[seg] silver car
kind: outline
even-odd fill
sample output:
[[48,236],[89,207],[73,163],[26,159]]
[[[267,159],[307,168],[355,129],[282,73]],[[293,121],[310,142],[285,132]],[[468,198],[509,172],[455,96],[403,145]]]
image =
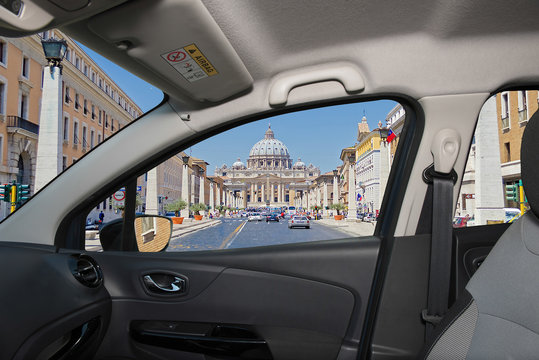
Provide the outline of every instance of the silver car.
[[309,229],[310,227],[310,223],[309,219],[305,216],[293,216],[289,219],[288,224],[288,228],[301,227],[303,227]]

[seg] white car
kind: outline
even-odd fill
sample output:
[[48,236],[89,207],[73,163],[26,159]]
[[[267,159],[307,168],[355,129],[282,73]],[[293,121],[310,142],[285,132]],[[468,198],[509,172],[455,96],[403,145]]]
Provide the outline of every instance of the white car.
[[249,222],[254,221],[262,221],[263,219],[262,215],[259,213],[252,213],[248,216],[248,220]]
[[291,216],[291,217],[288,222],[288,227],[289,229],[296,228],[303,228],[310,229],[310,220],[305,216]]

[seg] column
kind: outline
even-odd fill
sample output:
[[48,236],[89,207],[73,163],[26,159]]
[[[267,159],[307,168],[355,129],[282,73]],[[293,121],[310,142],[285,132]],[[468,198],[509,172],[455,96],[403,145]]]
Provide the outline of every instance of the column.
[[283,202],[282,197],[282,184],[280,183],[279,182],[277,191],[278,193],[278,201],[280,205]]
[[190,200],[191,204],[194,204],[195,202],[195,190],[196,176],[193,172],[191,175],[191,187],[190,191],[191,195],[191,199]]
[[[475,201],[470,202],[475,205],[475,214],[468,204],[466,213],[460,215],[465,215],[469,212],[470,216],[475,215],[475,225],[486,225],[488,220],[503,220],[505,216],[504,205],[504,193],[502,185],[502,176],[500,162],[499,142],[492,139],[498,139],[497,113],[496,110],[496,98],[492,95],[483,106],[478,119],[477,127],[475,133],[476,146],[475,167]],[[465,193],[464,188],[461,192]]]
[[338,180],[338,176],[334,176],[333,181],[333,202],[334,204],[339,203],[339,195]]
[[290,206],[294,206],[294,202],[296,194],[295,195],[295,190],[289,189],[289,200],[288,205]]
[[205,183],[204,176],[200,176],[200,180],[199,195],[199,203],[201,203],[205,204]]
[[43,69],[44,79],[41,103],[36,166],[34,193],[39,190],[62,171],[62,155],[63,151],[62,140],[62,79],[61,72],[59,67],[52,67],[52,74],[50,66]]
[[264,203],[265,203],[265,194],[266,196],[265,190],[265,186],[263,182],[261,185],[261,202]]
[[347,219],[357,219],[356,196],[355,172],[355,171],[353,162],[349,164],[349,175],[348,186],[349,190],[348,197],[348,212]]
[[215,211],[214,191],[214,183],[212,182],[210,182],[210,187],[209,192],[210,190],[210,196],[209,201],[210,211],[213,212]]
[[267,176],[266,181],[266,186],[267,184],[266,189],[267,193],[265,194],[266,198],[266,203],[269,202],[271,203],[271,199],[269,195],[270,185],[269,180],[269,176]]
[[[185,201],[187,203],[189,203],[189,181],[188,168],[188,164],[183,164],[182,169],[182,182],[181,195],[181,199]],[[187,206],[186,209],[181,210],[180,216],[186,218],[190,217],[189,216],[189,206]]]
[[158,215],[159,211],[158,210],[159,203],[158,205],[157,174],[157,170],[158,169],[154,168],[147,172],[146,193],[146,201],[145,214],[154,215]]
[[217,183],[216,185],[216,205],[221,205],[221,199],[220,192],[221,190],[219,185]]
[[328,216],[328,211],[326,208],[329,206],[328,201],[328,186],[327,182],[324,182],[323,189],[323,199],[324,203],[323,206],[323,214],[324,216]]
[[244,189],[242,191],[242,206],[244,209],[247,208],[247,191],[248,190]]
[[252,203],[256,202],[255,195],[255,188],[254,183],[251,183],[250,186],[250,202]]

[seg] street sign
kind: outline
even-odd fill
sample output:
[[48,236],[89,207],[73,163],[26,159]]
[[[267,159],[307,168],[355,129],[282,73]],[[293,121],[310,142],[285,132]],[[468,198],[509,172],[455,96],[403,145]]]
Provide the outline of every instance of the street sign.
[[137,186],[137,192],[141,192],[142,190],[142,186]]
[[115,206],[125,206],[125,191],[121,190],[118,191],[113,194],[113,201],[114,199]]
[[124,201],[125,199],[125,192],[120,190],[120,191],[115,192],[115,194],[113,196],[114,200],[119,201]]

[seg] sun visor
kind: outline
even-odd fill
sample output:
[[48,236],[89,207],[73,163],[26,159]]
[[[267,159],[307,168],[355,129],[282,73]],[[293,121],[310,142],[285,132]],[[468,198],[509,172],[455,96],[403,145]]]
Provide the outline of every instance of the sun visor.
[[202,2],[195,0],[176,0],[148,1],[144,0],[131,2],[106,12],[91,19],[88,23],[89,29],[102,38],[114,44],[132,58],[168,82],[178,87],[182,92],[199,101],[208,101],[217,102],[249,89],[254,81],[242,61]]

